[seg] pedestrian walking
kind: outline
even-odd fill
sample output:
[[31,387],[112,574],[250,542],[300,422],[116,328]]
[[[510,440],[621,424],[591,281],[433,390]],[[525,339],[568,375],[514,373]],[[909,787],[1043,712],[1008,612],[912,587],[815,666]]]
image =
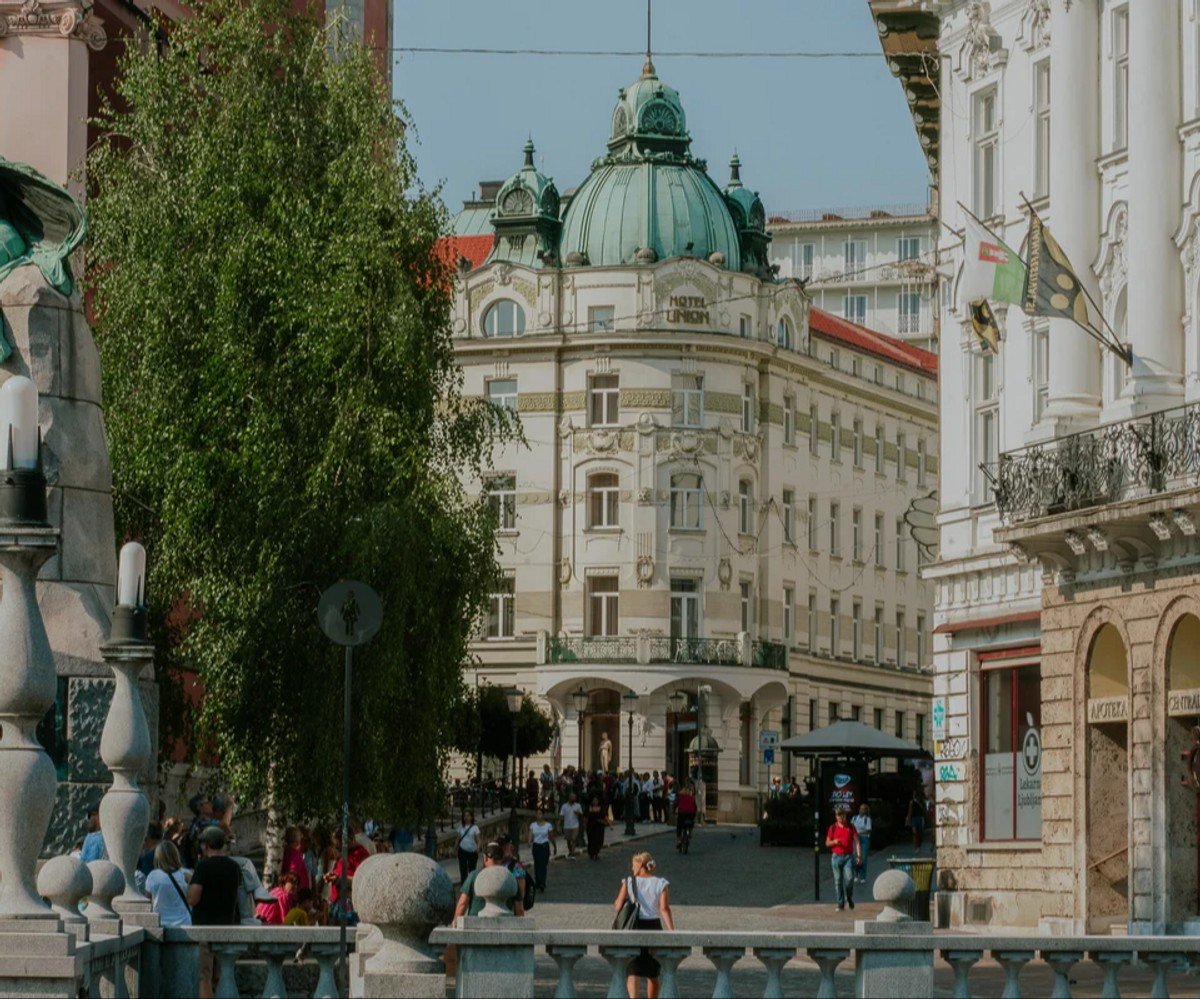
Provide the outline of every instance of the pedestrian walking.
[[908,806],[906,818],[906,825],[911,832],[913,849],[917,852],[921,850],[925,823],[925,817],[926,808],[922,791],[918,788],[913,790]]
[[866,884],[866,877],[872,827],[869,805],[865,802],[860,805],[858,814],[853,817],[852,822],[856,832],[859,845],[859,856],[856,865],[857,879],[859,884]]
[[473,811],[468,809],[463,812],[461,820],[457,828],[458,838],[457,852],[460,874],[460,884],[465,883],[469,874],[475,870],[479,859],[479,839],[481,835],[480,827],[476,824]]
[[848,822],[848,811],[843,807],[838,807],[835,813],[835,821],[827,831],[825,845],[832,850],[831,862],[838,911],[843,911],[847,904],[852,911],[855,907],[853,897],[854,879],[853,872],[854,866],[859,856],[859,846],[856,829]]
[[586,816],[586,828],[587,850],[590,859],[597,860],[604,843],[605,829],[612,825],[599,794],[593,794],[589,800]]
[[576,795],[572,790],[559,810],[561,828],[567,844],[568,851],[567,860],[575,859],[583,809],[577,800]]
[[[638,910],[634,930],[674,930],[673,914],[670,907],[669,881],[656,875],[657,865],[650,852],[641,852],[634,855],[631,862],[632,876],[623,880],[613,904],[613,910],[619,912],[627,900],[634,902]],[[633,999],[638,995],[637,987],[638,979],[645,979],[647,999],[657,999],[659,994],[661,965],[651,954],[649,950],[645,948],[628,963],[626,986],[628,996]]]
[[546,890],[548,868],[552,849],[557,849],[553,824],[546,820],[545,810],[538,808],[535,820],[529,826],[530,843],[534,864],[534,882],[538,891],[542,892]]
[[[213,824],[202,829],[198,839],[198,848],[202,856],[196,866],[187,890],[187,904],[191,907],[192,923],[196,926],[230,926],[239,924],[238,892],[242,882],[242,869],[226,852],[227,841],[224,831],[217,825]],[[214,959],[214,951],[208,946],[202,945],[199,949],[199,970],[198,996],[202,999],[212,999],[214,986],[219,982],[219,969]]]
[[191,909],[187,901],[188,881],[192,872],[182,867],[181,856],[175,844],[169,841],[164,841],[155,846],[153,868],[146,878],[146,893],[150,896],[153,912],[158,915],[161,926],[190,926],[192,922]]

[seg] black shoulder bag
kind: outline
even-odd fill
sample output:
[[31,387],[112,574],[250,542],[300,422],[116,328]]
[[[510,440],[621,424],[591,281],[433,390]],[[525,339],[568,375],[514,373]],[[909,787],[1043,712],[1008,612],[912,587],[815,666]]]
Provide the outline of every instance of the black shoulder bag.
[[637,877],[631,877],[629,881],[630,889],[626,899],[615,915],[611,928],[615,930],[630,930],[636,928],[640,907],[636,886]]

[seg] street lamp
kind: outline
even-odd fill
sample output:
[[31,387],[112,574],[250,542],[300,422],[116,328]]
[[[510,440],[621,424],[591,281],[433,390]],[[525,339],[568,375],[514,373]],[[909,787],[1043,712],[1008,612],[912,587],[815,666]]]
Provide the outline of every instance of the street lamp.
[[634,713],[638,703],[638,695],[634,690],[629,690],[622,696],[628,713],[628,777],[626,789],[626,799],[624,809],[626,821],[625,833],[628,837],[636,834],[635,821],[635,813],[638,807],[638,799],[635,787],[633,760],[633,721]]
[[514,852],[518,849],[517,845],[519,836],[517,808],[519,781],[517,771],[517,738],[518,720],[522,705],[523,693],[520,688],[514,686],[505,689],[505,696],[510,714],[512,731],[512,798],[509,822],[509,836],[513,842]]
[[673,766],[676,772],[674,776],[678,779],[678,771],[680,763],[679,756],[679,717],[682,713],[687,703],[687,695],[683,690],[677,689],[667,697],[669,709],[672,715],[673,729],[673,741],[671,745],[671,755]]
[[581,773],[584,767],[583,746],[583,739],[584,717],[590,698],[589,692],[582,686],[571,694],[577,715],[578,733],[578,769]]

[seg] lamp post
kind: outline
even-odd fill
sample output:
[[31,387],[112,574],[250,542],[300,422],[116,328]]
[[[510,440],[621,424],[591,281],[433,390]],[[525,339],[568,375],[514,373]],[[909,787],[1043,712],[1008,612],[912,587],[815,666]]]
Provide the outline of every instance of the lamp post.
[[638,799],[635,787],[633,760],[633,719],[638,700],[638,696],[635,691],[631,690],[625,693],[622,698],[628,712],[628,778],[626,788],[626,799],[624,809],[626,822],[625,829],[625,835],[630,836],[636,835],[635,820],[635,814],[638,807]]
[[577,770],[582,773],[584,767],[583,740],[584,718],[590,697],[589,692],[581,686],[578,690],[574,691],[571,696],[577,713],[578,737],[578,759]]
[[682,713],[687,701],[686,693],[677,688],[667,699],[673,722],[673,742],[671,748],[671,752],[673,767],[676,771],[675,778],[678,779],[678,769],[680,764],[679,755],[679,717]]
[[476,682],[476,698],[477,720],[479,724],[479,731],[477,736],[476,755],[476,813],[481,817],[485,814],[482,766],[482,708],[481,679],[486,686],[487,678],[477,673],[475,678]]
[[522,704],[523,693],[519,687],[506,687],[505,694],[510,715],[512,731],[512,798],[509,822],[509,836],[512,840],[515,852],[519,853],[518,843],[519,835],[519,822],[517,812],[517,804],[519,789],[519,776],[517,772],[517,740],[518,720]]

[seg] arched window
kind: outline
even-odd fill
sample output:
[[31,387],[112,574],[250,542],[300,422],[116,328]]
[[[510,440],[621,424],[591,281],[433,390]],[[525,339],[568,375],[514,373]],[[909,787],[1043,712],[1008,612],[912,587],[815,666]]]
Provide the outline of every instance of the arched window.
[[751,481],[743,478],[739,483],[739,495],[738,499],[739,507],[739,532],[745,534],[753,534],[753,498]]
[[689,529],[701,528],[702,479],[700,475],[691,473],[681,473],[671,476],[670,503],[670,524],[672,528]]
[[593,473],[588,478],[589,513],[588,526],[592,528],[614,528],[618,526],[619,496],[619,478],[617,473]]
[[486,337],[508,337],[523,334],[525,330],[525,317],[523,309],[515,302],[511,300],[503,299],[492,304],[485,313],[483,321],[483,332]]
[[1200,688],[1200,618],[1187,613],[1178,621],[1173,629],[1168,652],[1168,690],[1188,690]]
[[777,326],[777,346],[787,349],[793,349],[794,342],[793,331],[793,327],[790,319],[786,316],[782,316],[778,321]]
[[1128,661],[1124,643],[1117,629],[1112,624],[1104,624],[1093,639],[1088,661],[1088,698],[1093,699],[1127,696],[1129,692],[1128,677]]

